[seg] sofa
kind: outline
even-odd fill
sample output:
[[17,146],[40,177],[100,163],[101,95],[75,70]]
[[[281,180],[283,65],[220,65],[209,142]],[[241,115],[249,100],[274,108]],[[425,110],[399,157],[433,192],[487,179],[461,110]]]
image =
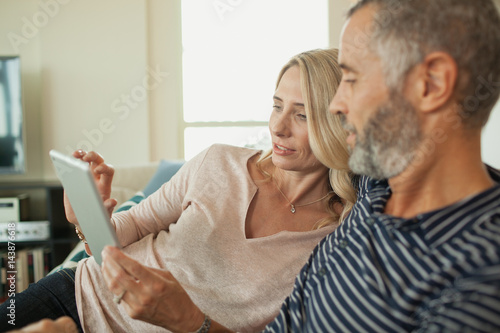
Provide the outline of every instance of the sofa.
[[[172,177],[180,168],[184,163],[184,161],[178,160],[162,160],[158,162],[145,163],[141,165],[125,166],[115,167],[115,172],[112,185],[111,197],[116,199],[118,202],[114,212],[123,211],[129,209],[154,192]],[[63,262],[52,270],[51,273],[61,269],[75,267],[79,260],[88,257],[84,250],[84,245],[81,241],[69,254]]]

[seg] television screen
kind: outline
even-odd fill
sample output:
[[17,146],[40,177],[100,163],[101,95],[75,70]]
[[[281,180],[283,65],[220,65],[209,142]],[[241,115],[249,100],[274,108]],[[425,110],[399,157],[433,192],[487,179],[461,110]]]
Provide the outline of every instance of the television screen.
[[0,56],[0,174],[19,174],[25,172],[25,161],[23,137],[23,118],[21,94],[21,81],[20,60],[18,56]]

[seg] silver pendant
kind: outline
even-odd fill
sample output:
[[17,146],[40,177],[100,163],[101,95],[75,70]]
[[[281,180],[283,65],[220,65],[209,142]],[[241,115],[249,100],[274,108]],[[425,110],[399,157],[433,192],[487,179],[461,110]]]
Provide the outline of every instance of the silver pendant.
[[290,209],[291,213],[295,213],[296,210],[295,209],[294,205],[291,204],[291,211]]

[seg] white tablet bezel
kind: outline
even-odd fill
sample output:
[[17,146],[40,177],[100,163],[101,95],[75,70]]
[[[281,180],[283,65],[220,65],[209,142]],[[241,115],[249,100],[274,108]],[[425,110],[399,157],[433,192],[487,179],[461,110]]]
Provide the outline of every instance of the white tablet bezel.
[[100,265],[102,261],[101,252],[106,245],[110,245],[122,248],[119,243],[113,226],[111,225],[109,216],[103,204],[102,199],[98,191],[95,183],[88,163],[62,153],[52,149],[49,154],[55,169],[57,175],[67,195],[76,216],[82,232],[84,234],[95,261]]

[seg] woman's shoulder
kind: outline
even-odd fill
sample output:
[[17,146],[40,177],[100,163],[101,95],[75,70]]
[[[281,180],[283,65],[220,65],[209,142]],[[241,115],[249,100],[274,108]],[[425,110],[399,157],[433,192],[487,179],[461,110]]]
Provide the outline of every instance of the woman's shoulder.
[[223,144],[214,144],[206,149],[201,169],[213,173],[217,173],[221,172],[227,174],[227,172],[231,170],[239,175],[244,170],[248,170],[247,166],[249,162],[255,159],[261,152],[260,150]]
[[261,150],[253,149],[254,148],[241,147],[225,144],[216,143],[210,146],[207,152],[207,158],[209,154],[212,158],[215,157],[219,157],[224,156],[226,159],[231,158],[239,159],[242,158],[247,160],[253,156],[257,154],[261,153]]

